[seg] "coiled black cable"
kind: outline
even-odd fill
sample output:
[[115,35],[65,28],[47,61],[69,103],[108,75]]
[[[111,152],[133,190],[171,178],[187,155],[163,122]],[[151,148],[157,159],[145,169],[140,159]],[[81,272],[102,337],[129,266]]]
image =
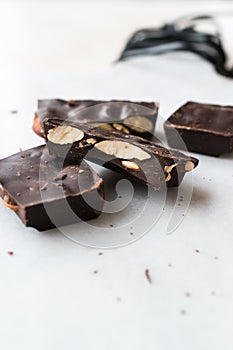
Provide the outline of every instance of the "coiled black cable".
[[214,23],[214,19],[212,16],[202,15],[203,16],[188,17],[179,19],[172,23],[166,24],[160,28],[153,29],[148,28],[139,30],[133,34],[127,43],[118,60],[121,61],[134,56],[149,55],[156,55],[165,53],[171,51],[190,51],[202,57],[213,65],[218,73],[229,78],[233,78],[233,68],[227,68],[227,56],[222,43],[221,36],[216,27],[215,34],[210,34],[205,32],[201,32],[196,29],[197,25],[206,21]]

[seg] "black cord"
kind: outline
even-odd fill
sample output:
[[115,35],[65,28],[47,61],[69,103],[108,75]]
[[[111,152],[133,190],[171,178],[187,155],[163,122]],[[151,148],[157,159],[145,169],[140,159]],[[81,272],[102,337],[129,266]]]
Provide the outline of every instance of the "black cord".
[[[233,79],[233,69],[226,69],[227,56],[223,47],[220,34],[219,34],[215,25],[215,34],[210,34],[196,30],[196,25],[206,21],[214,23],[214,18],[207,15],[200,15],[202,16],[188,17],[184,17],[173,22],[166,24],[160,28],[147,28],[136,31],[132,36],[127,43],[118,60],[121,61],[135,56],[148,55],[157,55],[172,51],[190,51],[202,57],[214,65],[216,71],[220,74]],[[183,26],[183,29],[178,28]]]

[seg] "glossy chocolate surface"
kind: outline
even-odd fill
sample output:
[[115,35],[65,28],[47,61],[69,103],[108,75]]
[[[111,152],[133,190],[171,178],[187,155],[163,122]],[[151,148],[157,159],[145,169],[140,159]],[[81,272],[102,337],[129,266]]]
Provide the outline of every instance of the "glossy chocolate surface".
[[[84,158],[95,162],[120,173],[127,177],[132,177],[142,182],[151,186],[156,189],[162,188],[165,184],[170,187],[178,186],[186,172],[196,167],[198,163],[197,158],[189,157],[179,151],[171,150],[165,148],[152,142],[136,136],[128,135],[124,135],[115,131],[105,130],[98,128],[94,128],[87,125],[69,122],[65,122],[66,125],[79,130],[83,133],[83,138],[76,142],[65,144],[62,138],[62,144],[53,141],[51,136],[54,130],[58,127],[60,128],[61,124],[59,120],[48,120],[45,124],[45,129],[47,137],[47,145],[51,154],[61,158],[70,164],[76,164],[80,159]],[[115,141],[121,148],[129,149],[133,146],[136,153],[129,155],[120,157],[101,151],[99,146],[103,141],[112,143],[113,147],[116,147]],[[142,151],[143,156],[138,157],[137,154],[141,154]],[[187,162],[191,169],[187,167]],[[144,154],[146,155],[144,160]]]
[[233,107],[229,106],[223,106],[197,103],[195,102],[188,102],[180,108],[165,122],[164,126],[168,142],[171,147],[184,148],[178,139],[176,130],[181,137],[188,150],[209,155],[218,156],[224,153],[230,153],[233,149]]
[[[140,102],[115,100],[109,101],[87,100],[72,100],[68,101],[59,99],[49,99],[47,100],[38,100],[38,107],[33,124],[33,130],[40,136],[44,137],[43,123],[47,119],[58,119],[62,121],[69,119],[69,120],[81,123],[95,123],[104,128],[108,128],[112,130],[119,130],[119,124],[124,126],[120,131],[150,139],[152,138],[158,113],[158,102]],[[140,127],[141,124],[142,130]]]
[[[26,226],[31,226],[41,231],[55,227],[74,223],[83,220],[88,220],[96,217],[100,214],[101,206],[101,199],[103,188],[103,181],[87,163],[85,162],[71,166],[65,166],[49,155],[46,146],[40,146],[16,154],[4,159],[0,160],[0,181],[1,187],[0,194],[8,208],[14,210]],[[87,204],[83,196],[84,192],[90,199]],[[91,200],[93,200],[94,208],[89,205]]]

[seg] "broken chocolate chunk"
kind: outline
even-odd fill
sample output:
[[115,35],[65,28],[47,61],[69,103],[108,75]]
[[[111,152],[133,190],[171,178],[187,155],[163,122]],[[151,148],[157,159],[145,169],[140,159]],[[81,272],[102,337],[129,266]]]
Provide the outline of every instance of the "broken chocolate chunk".
[[[63,167],[63,163],[60,163],[48,154],[47,146],[41,146],[24,151],[24,158],[18,153],[7,158],[0,160],[0,195],[3,199],[6,207],[16,212],[25,225],[33,227],[40,231],[46,230],[51,228],[75,223],[81,220],[85,221],[95,218],[100,214],[103,204],[101,199],[103,195],[103,181],[87,163],[83,162],[74,166],[67,166]],[[21,173],[21,177],[17,176],[16,168]],[[57,178],[60,181],[53,181]]]
[[[128,178],[136,179],[156,189],[161,189],[165,184],[170,187],[178,186],[182,179],[185,173],[191,171],[197,166],[198,162],[197,158],[189,157],[178,151],[167,149],[152,142],[136,136],[130,135],[125,135],[115,131],[104,130],[85,124],[80,124],[67,121],[62,123],[58,120],[49,120],[45,122],[45,129],[48,149],[51,154],[61,159],[68,164],[75,164],[84,158],[104,166],[110,169],[120,173]],[[92,142],[88,142],[91,138]]]
[[189,151],[213,156],[219,156],[225,153],[229,153],[233,151],[233,107],[198,103],[194,102],[188,102],[181,107],[165,122],[164,127],[168,143],[172,147],[182,149],[188,149]]
[[158,102],[139,102],[114,100],[110,101],[80,100],[72,100],[68,101],[57,99],[50,99],[46,100],[38,100],[38,109],[34,118],[33,125],[33,130],[40,136],[44,137],[44,130],[43,125],[44,121],[51,118],[63,121],[67,119],[81,123],[91,123],[95,126],[110,130],[117,130],[125,134],[129,134],[138,135],[144,138],[150,139],[153,135],[158,112]]

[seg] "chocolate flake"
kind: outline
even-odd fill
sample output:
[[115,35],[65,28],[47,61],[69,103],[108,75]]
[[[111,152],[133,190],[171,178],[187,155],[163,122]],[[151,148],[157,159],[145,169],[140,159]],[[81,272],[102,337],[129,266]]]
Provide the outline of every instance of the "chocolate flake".
[[149,269],[145,269],[145,275],[147,280],[150,285],[152,282],[150,275]]
[[60,174],[52,179],[55,181],[60,181],[64,180],[67,176],[67,174],[63,173],[65,174]]
[[48,183],[46,183],[39,189],[42,191],[46,190],[48,186]]
[[187,311],[183,309],[180,311],[180,314],[184,316],[187,315]]

